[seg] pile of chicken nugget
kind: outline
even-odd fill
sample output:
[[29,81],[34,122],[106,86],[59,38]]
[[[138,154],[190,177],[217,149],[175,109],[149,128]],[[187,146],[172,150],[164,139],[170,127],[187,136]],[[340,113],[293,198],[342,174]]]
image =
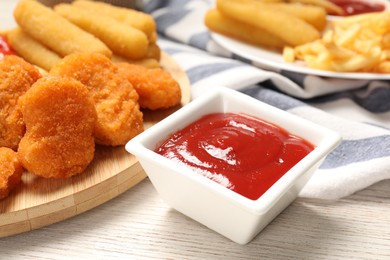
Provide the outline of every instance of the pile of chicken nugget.
[[181,99],[180,86],[169,73],[159,66],[160,50],[156,42],[157,38],[154,21],[149,15],[137,11],[86,0],[77,0],[70,4],[61,4],[51,9],[33,0],[21,0],[13,13],[19,27],[4,33],[17,55],[6,55],[0,62],[0,199],[5,198],[21,181],[22,174],[26,171],[45,178],[66,178],[82,173],[94,158],[96,144],[110,147],[123,145],[144,130],[142,109],[157,110],[172,107],[180,103]]

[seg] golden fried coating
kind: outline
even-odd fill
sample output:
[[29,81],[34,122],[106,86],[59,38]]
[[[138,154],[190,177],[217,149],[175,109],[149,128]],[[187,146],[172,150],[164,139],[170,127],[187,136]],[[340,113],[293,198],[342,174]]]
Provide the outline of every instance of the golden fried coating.
[[139,60],[132,60],[116,55],[112,55],[114,56],[110,59],[115,63],[118,63],[123,62],[140,65],[149,68],[157,68],[161,67],[160,63],[158,60],[151,58],[147,58]]
[[95,129],[95,139],[97,143],[105,145],[117,146],[126,144],[132,138],[143,131],[143,115],[139,108],[138,99],[138,94],[128,80],[119,74],[115,65],[106,56],[96,53],[76,53],[67,56],[60,62],[51,69],[50,73],[54,75],[60,75],[73,77],[83,83],[89,90],[90,94],[94,100],[98,118]]
[[97,52],[105,54],[108,58],[112,56],[112,52],[102,41],[91,34],[83,30],[60,15],[50,8],[37,1],[31,0],[23,0],[18,2],[14,10],[14,18],[23,31],[61,56],[65,56],[71,53],[78,52]]
[[136,28],[144,32],[148,37],[149,42],[153,43],[157,41],[156,24],[154,18],[149,14],[132,9],[116,6],[106,3],[99,1],[76,0],[72,2],[72,5],[95,13],[98,17],[103,15],[112,17],[113,18],[128,26]]
[[139,96],[139,102],[141,107],[153,110],[169,108],[180,103],[181,99],[181,90],[177,81],[172,77],[170,73],[160,68],[148,68],[138,65],[126,63],[117,63],[118,71],[129,80],[136,90]]
[[24,170],[19,160],[16,152],[9,148],[4,147],[0,147],[0,199],[7,197],[12,190],[20,183],[22,174]]
[[18,106],[20,106],[26,126],[26,135],[21,139],[18,150],[19,157],[22,163],[23,167],[32,173],[47,178],[62,178],[69,177],[82,172],[94,158],[95,145],[93,132],[96,119],[96,113],[93,101],[89,95],[88,89],[80,82],[71,78],[60,77],[56,76],[45,76],[36,82],[19,100]]
[[43,69],[48,70],[53,66],[53,64],[57,63],[62,58],[58,54],[44,46],[41,42],[37,41],[18,27],[14,29],[7,32],[7,38],[10,43],[15,51],[22,57],[27,61]]
[[133,27],[124,24],[109,16],[99,15],[86,9],[68,4],[59,4],[54,7],[55,12],[61,15],[82,29],[92,34],[106,44],[113,52],[128,58],[131,59],[141,59],[145,57],[148,50],[148,39],[144,32]]
[[35,81],[37,81],[41,76],[37,68],[23,60],[22,58],[15,56],[10,56],[6,55],[3,60],[0,60],[0,147],[7,147],[16,150],[21,139],[25,131],[25,127],[20,110],[18,109],[17,104],[19,97],[27,91]]

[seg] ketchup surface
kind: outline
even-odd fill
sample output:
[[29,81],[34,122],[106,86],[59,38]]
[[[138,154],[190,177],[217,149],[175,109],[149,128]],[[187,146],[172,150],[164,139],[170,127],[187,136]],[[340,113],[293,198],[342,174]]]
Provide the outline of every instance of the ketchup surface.
[[205,116],[173,134],[156,149],[157,153],[175,161],[186,165],[195,171],[224,186],[252,200],[256,200],[293,166],[314,149],[313,145],[302,139],[292,135],[282,128],[248,115],[232,113],[214,113]]
[[16,55],[16,54],[12,49],[10,45],[4,36],[0,35],[0,54],[7,55]]
[[381,3],[379,3],[373,0],[364,1],[354,0],[329,0],[340,7],[344,10],[344,16],[354,15],[359,14],[384,11],[385,10],[385,6]]

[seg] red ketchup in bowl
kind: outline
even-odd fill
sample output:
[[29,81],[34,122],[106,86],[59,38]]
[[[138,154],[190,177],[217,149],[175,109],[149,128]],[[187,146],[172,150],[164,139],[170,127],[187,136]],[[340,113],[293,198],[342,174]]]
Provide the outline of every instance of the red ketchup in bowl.
[[16,55],[16,54],[12,49],[6,38],[4,36],[0,35],[0,56],[7,55]]
[[342,16],[347,16],[360,14],[374,12],[380,12],[385,10],[385,5],[382,3],[378,2],[374,0],[329,0],[332,2],[342,8],[345,14]]
[[185,165],[202,175],[252,200],[256,200],[290,169],[298,162],[314,149],[314,146],[303,139],[293,135],[279,127],[257,118],[242,114],[230,113],[213,113],[205,116],[173,134],[157,148],[156,152],[170,159]]

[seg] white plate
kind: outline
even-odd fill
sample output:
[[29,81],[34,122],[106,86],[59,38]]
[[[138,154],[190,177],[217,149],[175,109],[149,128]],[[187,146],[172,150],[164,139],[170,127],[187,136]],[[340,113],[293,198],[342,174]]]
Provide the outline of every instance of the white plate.
[[288,63],[283,60],[282,54],[241,42],[225,36],[215,33],[211,33],[212,37],[220,46],[237,55],[247,59],[253,62],[253,64],[262,68],[279,72],[282,70],[297,73],[325,77],[345,79],[370,80],[390,80],[390,74],[366,73],[346,73],[326,71],[309,68],[296,63]]

